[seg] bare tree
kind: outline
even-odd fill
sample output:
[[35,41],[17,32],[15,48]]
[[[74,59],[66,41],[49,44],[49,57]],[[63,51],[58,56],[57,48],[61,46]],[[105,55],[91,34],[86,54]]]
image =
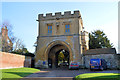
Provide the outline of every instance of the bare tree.
[[12,29],[13,29],[12,25],[7,21],[3,22],[3,23],[1,27],[0,26],[1,30],[2,38],[1,44],[2,42],[2,51],[5,52],[18,52],[22,51],[25,47],[25,45],[24,45],[22,40],[14,36],[13,33]]
[[17,50],[25,48],[25,44],[24,46],[23,41],[21,41],[21,40],[16,38],[14,45],[14,51],[18,51]]
[[15,40],[15,36],[13,34],[13,30],[12,32],[13,28],[12,26],[8,21],[4,21],[6,22],[3,22],[2,28],[8,27],[7,28],[8,32],[8,36],[12,42],[13,44]]

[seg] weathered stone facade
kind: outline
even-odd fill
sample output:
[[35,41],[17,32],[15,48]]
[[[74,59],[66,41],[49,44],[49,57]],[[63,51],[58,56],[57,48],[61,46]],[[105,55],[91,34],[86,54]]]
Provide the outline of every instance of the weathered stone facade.
[[[68,59],[69,64],[72,62],[78,62],[81,67],[86,66],[84,67],[89,68],[89,65],[90,59],[101,58],[106,60],[107,62],[107,68],[112,69],[120,69],[120,57],[117,53],[116,55],[116,50],[113,48],[94,49],[88,50],[89,48],[89,37],[88,32],[84,31],[83,23],[81,15],[79,11],[74,11],[74,12],[72,15],[70,11],[66,11],[68,12],[64,12],[64,15],[60,14],[62,13],[60,12],[55,13],[55,15],[51,15],[53,14],[51,13],[46,14],[46,16],[43,16],[43,14],[39,14],[38,17],[38,19],[39,31],[36,44],[37,44],[36,48],[35,59],[35,67],[44,68],[48,68],[49,60],[50,58],[53,64],[51,65],[55,68],[57,61],[56,57],[57,59],[56,53],[63,49],[69,53],[69,61]],[[67,29],[66,27],[67,24]]]
[[[82,57],[83,50],[82,45],[86,45],[83,47],[86,49],[88,49],[88,44],[84,43],[81,42],[85,39],[84,37],[82,41],[81,38],[83,31],[84,33],[83,28],[83,23],[81,15],[79,11],[74,11],[74,12],[72,15],[70,11],[66,11],[68,12],[64,12],[64,15],[61,14],[61,12],[55,13],[55,15],[52,15],[52,13],[46,14],[46,16],[43,16],[43,14],[39,14],[37,22],[38,20],[39,24],[39,33],[37,39],[37,45],[35,57],[35,66],[38,67],[48,68],[48,60],[49,54],[52,54],[52,60],[54,64],[55,58],[55,53],[60,50],[63,49],[69,52],[69,63],[73,62],[71,61],[78,62],[82,65],[83,64]],[[64,25],[69,25],[69,29],[67,33],[66,29],[66,26]],[[49,30],[48,26],[52,26],[51,31],[49,34]],[[83,34],[84,36],[87,34]],[[44,62],[44,66],[43,64]]]
[[116,50],[113,48],[104,48],[102,49],[92,49],[84,52],[84,64],[86,68],[90,68],[89,65],[90,67],[89,61],[90,63],[90,59],[98,59],[96,58],[105,59],[107,62],[107,68],[110,69],[118,69],[119,68],[119,64],[120,60],[117,54],[116,55]]
[[120,69],[120,54],[117,54],[118,65],[118,69]]
[[89,42],[89,36],[88,32],[84,31],[81,33],[82,37],[81,35],[82,45],[83,51],[85,51],[89,49],[89,44],[88,46]]

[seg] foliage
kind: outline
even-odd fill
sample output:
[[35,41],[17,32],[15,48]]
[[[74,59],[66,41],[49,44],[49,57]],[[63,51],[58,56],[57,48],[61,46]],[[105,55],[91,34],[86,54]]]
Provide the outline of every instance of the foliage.
[[8,35],[10,39],[12,42],[13,44],[15,40],[15,36],[13,34],[13,30],[12,32],[13,27],[12,26],[8,21],[4,21],[1,28],[5,27],[3,28],[7,27],[8,31]]
[[[0,26],[2,36],[1,39],[1,43],[2,47],[1,47],[3,52],[11,52],[13,49],[13,44],[15,40],[15,38],[12,31],[12,27],[11,24],[7,23],[9,22],[4,22],[1,27]],[[2,31],[3,31],[3,32],[2,33]]]
[[[24,48],[24,46],[23,41],[22,41],[18,38],[13,35],[13,30],[12,32],[13,27],[9,22],[5,21],[6,22],[3,22],[2,26],[0,28],[3,29],[1,28],[7,29],[8,33],[8,36],[6,36],[7,32],[3,37],[2,35],[2,43],[1,41],[2,45],[2,51],[7,52],[13,52],[13,51],[17,53],[20,53],[22,48]],[[9,40],[9,44],[8,42]],[[17,51],[19,52],[16,52]]]
[[26,46],[22,43],[24,42],[22,41],[18,38],[15,39],[14,47],[14,51],[20,50],[24,48]]
[[114,45],[110,44],[110,40],[108,40],[108,39],[104,32],[100,30],[97,30],[91,33],[89,33],[89,47],[90,49],[103,48],[109,48],[114,47],[112,46]]
[[58,60],[60,60],[60,61],[64,59],[64,55],[63,52],[60,52],[58,56]]
[[[2,69],[2,77],[3,79],[1,80],[6,80],[6,78],[9,80],[9,79],[14,80],[12,79],[17,80],[18,79],[19,80],[19,78],[22,78],[35,72],[41,71],[39,69],[29,68],[14,68],[12,69]],[[1,77],[0,76],[0,78],[1,78]]]
[[29,56],[33,57],[36,56],[32,53],[26,53],[25,56]]
[[24,48],[20,49],[17,50],[11,52],[13,53],[18,54],[20,54],[22,55],[34,57],[35,55],[34,54],[29,52],[27,49],[28,48]]

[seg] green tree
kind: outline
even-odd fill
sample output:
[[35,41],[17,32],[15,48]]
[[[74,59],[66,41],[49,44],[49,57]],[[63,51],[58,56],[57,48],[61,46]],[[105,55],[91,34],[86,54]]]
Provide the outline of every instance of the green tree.
[[12,51],[12,53],[17,54],[28,56],[34,57],[35,55],[34,54],[29,52],[27,49],[28,48],[22,47],[24,48],[20,48],[16,50]]
[[112,48],[113,46],[110,42],[110,41],[107,37],[104,32],[100,30],[96,30],[96,31],[89,33],[89,47],[90,49],[103,48]]
[[63,60],[65,56],[64,55],[61,51],[58,56],[58,60]]

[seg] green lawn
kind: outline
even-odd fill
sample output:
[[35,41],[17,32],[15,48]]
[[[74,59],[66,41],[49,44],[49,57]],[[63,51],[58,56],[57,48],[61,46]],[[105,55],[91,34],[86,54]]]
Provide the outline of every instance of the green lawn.
[[81,74],[75,77],[76,80],[120,80],[120,72],[119,74],[117,73],[84,73],[86,74]]
[[15,68],[11,69],[2,69],[2,77],[1,76],[0,79],[3,78],[1,79],[4,80],[19,80],[19,79],[31,74],[36,72],[41,71],[39,69],[29,68]]

